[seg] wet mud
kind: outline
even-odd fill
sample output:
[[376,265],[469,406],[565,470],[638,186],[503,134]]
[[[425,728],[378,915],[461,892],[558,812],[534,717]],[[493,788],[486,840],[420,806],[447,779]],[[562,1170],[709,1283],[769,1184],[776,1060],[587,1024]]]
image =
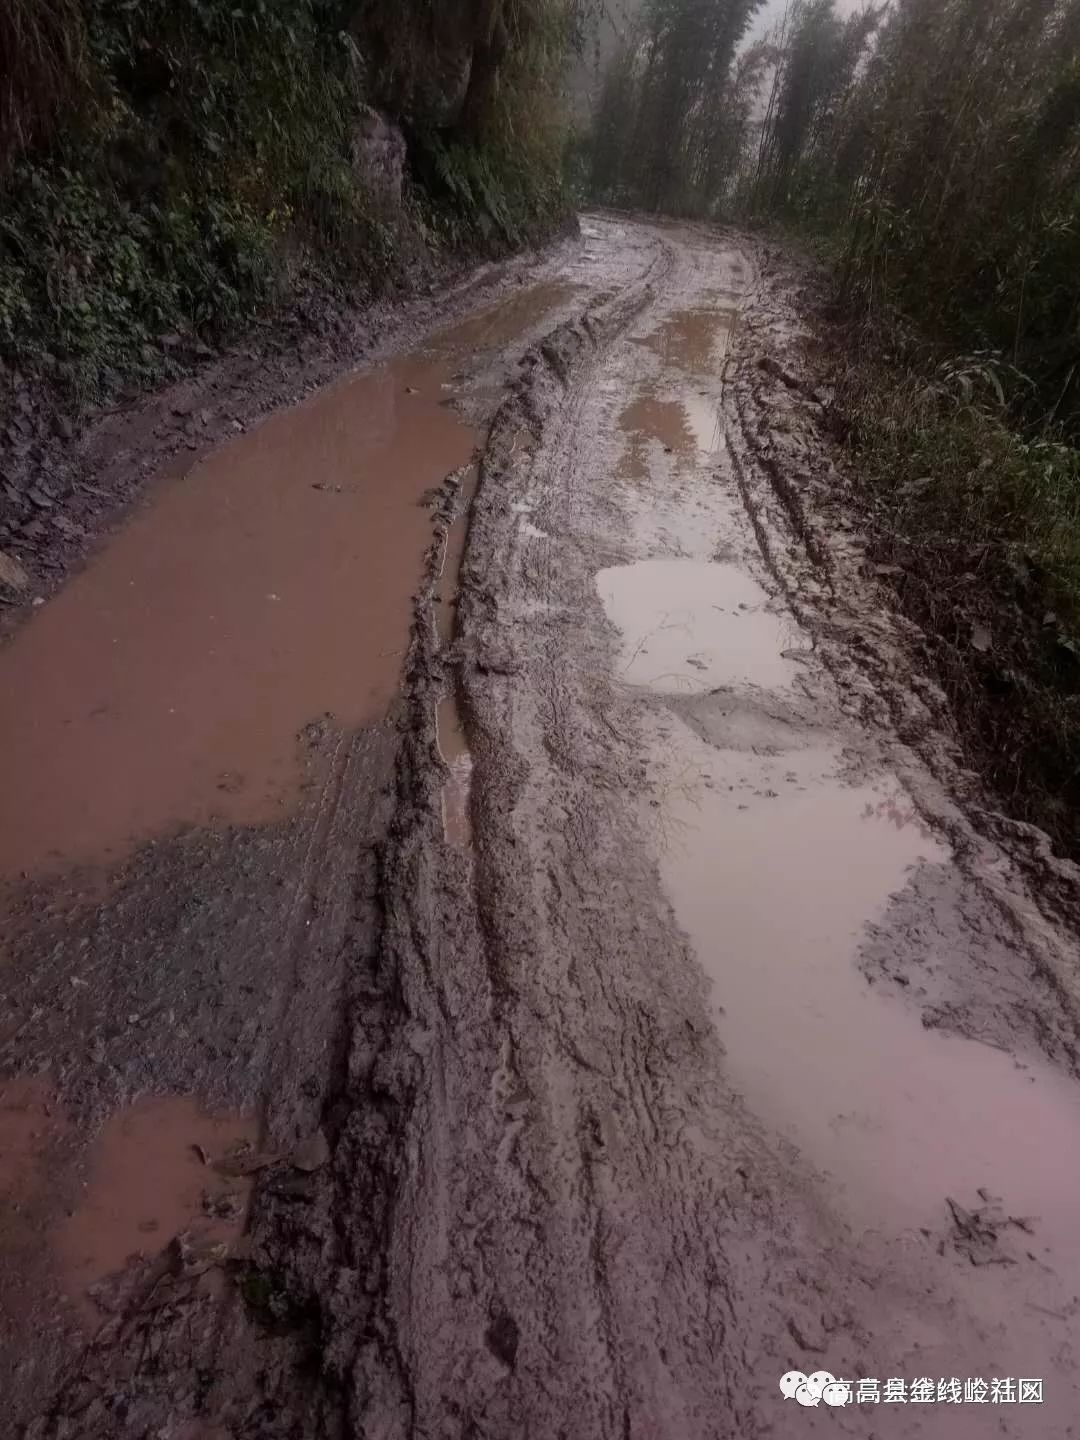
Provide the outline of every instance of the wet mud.
[[111,1116],[93,1145],[75,1202],[48,1239],[64,1286],[89,1330],[100,1324],[109,1293],[102,1283],[123,1273],[130,1263],[153,1259],[182,1234],[187,1245],[210,1255],[234,1241],[243,1233],[253,1181],[252,1174],[224,1174],[218,1165],[254,1149],[259,1129],[250,1117],[209,1117],[189,1098],[145,1098]]
[[927,829],[894,776],[848,779],[837,752],[810,750],[733,758],[702,744],[668,720],[654,735],[652,776],[660,806],[657,819],[664,886],[708,976],[731,1077],[749,1103],[835,1184],[842,1206],[856,1229],[913,1233],[941,1227],[943,1196],[954,1195],[976,1208],[980,1190],[1001,1198],[1011,1216],[1028,1216],[1029,1228],[1015,1236],[1060,1278],[1066,1302],[1080,1279],[1071,1212],[1080,1179],[1071,1138],[1080,1120],[1075,1082],[1031,1058],[1018,1064],[1000,1050],[924,1027],[900,998],[872,990],[853,962],[864,928],[884,914],[891,896],[905,889],[916,866],[947,866],[950,850]]
[[[1002,1048],[927,1025],[902,985],[867,984],[890,941],[914,958],[926,945],[917,901],[932,874],[964,900],[963,917],[932,962],[959,975],[999,924],[996,895],[980,890],[955,810],[888,723],[868,730],[859,683],[831,663],[829,617],[788,593],[775,567],[790,545],[791,495],[749,504],[745,452],[730,380],[756,365],[753,345],[722,370],[723,347],[674,345],[700,270],[727,271],[716,330],[746,341],[755,306],[746,280],[747,325],[729,325],[735,276],[752,277],[758,257],[704,241],[676,245],[671,274],[628,323],[591,320],[600,360],[572,334],[561,337],[553,373],[536,373],[527,413],[546,417],[533,454],[515,451],[513,404],[486,451],[459,603],[460,689],[477,743],[471,761],[478,937],[471,939],[461,906],[440,900],[427,912],[431,938],[454,927],[454,973],[429,971],[415,933],[396,953],[447,1035],[433,1092],[416,1121],[498,1149],[497,1233],[477,1241],[486,1281],[476,1302],[452,1311],[466,1334],[488,1335],[483,1314],[510,1312],[515,1340],[505,1392],[477,1361],[465,1404],[471,1423],[517,1432],[539,1413],[545,1433],[744,1435],[837,1428],[864,1434],[873,1412],[792,1415],[776,1384],[786,1368],[832,1368],[838,1375],[1019,1374],[1037,1355],[1049,1378],[1038,1433],[1069,1433],[1076,1400],[1075,1362],[1068,1336],[1078,1254],[1064,1218],[1077,1177],[1053,1165],[1076,1121],[1076,1080],[1054,1066],[1073,1021],[1044,990],[1044,1044]],[[452,1371],[440,1341],[452,1308],[423,1313],[403,1298],[396,1311],[413,1348],[435,1365],[416,1394],[418,1430],[438,1422]],[[476,1092],[488,1047],[457,1019],[480,1008],[499,1017],[494,1117]],[[897,1434],[982,1434],[980,1419],[942,1411],[893,1411]],[[411,1244],[438,1243],[424,1212],[437,1177],[418,1165],[406,1190]],[[438,1202],[465,1219],[483,1167],[463,1161]],[[728,1322],[697,1350],[690,1340],[719,1285]],[[1040,933],[1012,939],[1012,969],[1028,975]],[[591,1266],[567,1310],[556,1278]],[[1004,1409],[992,1417],[1001,1433],[1030,1433]],[[551,1388],[550,1346],[563,1356],[560,1384]],[[408,855],[423,853],[422,809]],[[629,1354],[662,1358],[631,1373]],[[529,1235],[530,1268],[513,1263]],[[594,1397],[618,1396],[613,1416]]]
[[[249,1197],[264,1170],[218,1173],[221,1147],[263,1138],[285,1156],[317,1129],[343,1065],[344,1024],[376,943],[376,855],[390,822],[403,717],[399,692],[433,533],[441,533],[440,615],[449,644],[475,468],[468,468],[493,400],[532,332],[575,293],[572,282],[531,283],[399,356],[338,382],[193,466],[174,466],[77,579],[37,612],[0,654],[16,705],[3,707],[6,807],[3,831],[7,961],[0,1054],[3,1125],[0,1186],[13,1196],[14,1220],[0,1232],[0,1304],[5,1316],[2,1379],[14,1416],[27,1419],[55,1394],[66,1394],[64,1368],[92,1340],[84,1380],[109,1392],[110,1361],[148,1316],[170,1333],[194,1303],[207,1320],[236,1327],[238,1344],[258,1344],[234,1298],[253,1262],[234,1258],[254,1227]],[[467,804],[450,802],[451,835],[467,845]],[[216,1352],[183,1345],[179,1332],[175,1363],[197,1351],[212,1368]],[[452,750],[451,778],[461,776],[465,741]],[[42,1345],[30,1355],[19,1332],[41,1334]]]
[[[738,304],[724,305],[713,303],[707,306],[669,314],[645,335],[634,335],[630,338],[653,351],[665,363],[674,364],[692,374],[712,376],[722,367],[738,313]],[[709,299],[715,301],[715,295],[708,295]],[[731,293],[729,300],[737,298]]]
[[459,711],[453,699],[447,696],[437,706],[437,725],[439,753],[448,770],[442,796],[444,829],[447,841],[466,852],[471,844],[472,834],[469,807],[472,769],[472,760]]
[[[946,716],[918,669],[916,639],[885,610],[850,527],[817,525],[814,506],[834,463],[798,340],[787,269],[754,239],[713,230],[592,215],[549,300],[558,313],[518,366],[506,354],[440,381],[458,387],[448,479],[430,499],[391,739],[350,750],[331,722],[311,740],[314,783],[280,824],[229,831],[230,880],[271,863],[247,848],[273,840],[275,890],[304,879],[213,966],[214,937],[244,912],[200,903],[156,932],[183,941],[158,1003],[173,1020],[113,1028],[104,1055],[129,1091],[151,1046],[159,1075],[203,1041],[184,989],[206,983],[235,1030],[208,1028],[231,1060],[215,1068],[232,1115],[253,1113],[241,1076],[258,1073],[262,1144],[281,1157],[321,1136],[312,1170],[274,1161],[253,1181],[240,1256],[216,1297],[186,1289],[158,1309],[131,1303],[42,1408],[31,1439],[213,1433],[214,1437],[500,1435],[747,1440],[768,1435],[1065,1436],[1077,1433],[1080,1254],[1072,1225],[1078,1109],[1075,930],[1041,904],[1036,862],[987,831],[951,759]],[[789,1370],[859,1377],[1043,1377],[1043,1404],[798,1407],[778,1386]],[[146,1192],[123,1211],[110,1259],[144,1223],[186,1224],[199,1172],[162,1129],[170,1205]],[[7,1110],[32,1173],[50,1087],[34,1085]],[[105,1156],[143,1123],[127,1096],[83,1159],[91,1196]],[[19,1028],[24,1057],[57,1047],[44,977]],[[452,449],[497,395],[476,466]],[[154,1016],[150,956],[132,1014]],[[36,922],[55,945],[65,923],[54,900]],[[274,1024],[258,1006],[261,965],[273,994]],[[197,853],[220,885],[225,854]],[[241,976],[254,1014],[229,1008]]]
[[713,453],[720,445],[719,419],[715,406],[706,399],[687,392],[676,399],[662,399],[647,390],[624,409],[619,424],[629,438],[619,466],[620,475],[632,481],[642,481],[650,472],[650,456],[655,457],[658,451],[674,456],[676,469],[682,471],[693,468],[700,456]]

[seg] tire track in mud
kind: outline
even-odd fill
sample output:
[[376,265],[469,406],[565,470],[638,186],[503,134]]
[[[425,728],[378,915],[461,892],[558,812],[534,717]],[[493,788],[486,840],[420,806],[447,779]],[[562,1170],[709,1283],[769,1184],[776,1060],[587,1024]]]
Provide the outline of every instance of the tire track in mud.
[[[418,629],[411,683],[416,743],[406,764],[407,821],[387,867],[385,956],[402,979],[407,1044],[419,1058],[408,1100],[407,1170],[396,1175],[397,1217],[390,1250],[388,1302],[401,1355],[410,1367],[407,1434],[751,1435],[765,1428],[745,1359],[748,1299],[784,1266],[791,1224],[769,1200],[780,1178],[762,1158],[762,1139],[717,1078],[717,1054],[695,965],[675,925],[622,794],[633,747],[610,742],[635,720],[609,682],[610,644],[595,648],[596,601],[589,555],[530,570],[520,554],[517,506],[543,502],[545,525],[565,527],[582,497],[581,410],[607,349],[654,297],[647,289],[593,309],[549,338],[497,418],[483,460],[462,575],[455,662],[472,759],[473,873],[441,843],[431,703],[441,683]],[[815,1284],[793,1276],[775,1284],[757,1319],[758,1344],[782,1343],[788,1324],[812,1334]],[[383,1402],[356,1412],[364,1431],[391,1422]],[[534,615],[523,614],[514,593],[523,564]],[[676,262],[665,244],[665,282]],[[533,439],[531,455],[518,442],[524,429]],[[559,533],[573,555],[572,525]]]
[[[505,569],[513,546],[512,471],[525,460],[524,435],[537,445],[568,424],[566,406],[593,357],[649,298],[649,278],[619,298],[598,301],[578,322],[558,328],[526,362],[527,374],[497,415],[483,458],[461,577],[458,638],[451,656],[474,766],[472,801],[475,852],[471,866],[442,843],[439,797],[443,770],[433,763],[432,702],[445,681],[430,650],[432,627],[418,625],[411,683],[416,748],[405,763],[409,825],[389,863],[386,946],[404,983],[409,1025],[444,1030],[425,1057],[429,1066],[410,1127],[430,1152],[415,1159],[403,1226],[393,1246],[399,1274],[421,1262],[422,1295],[401,1284],[392,1299],[410,1331],[414,1368],[411,1433],[421,1433],[460,1406],[460,1434],[489,1423],[512,1434],[526,1424],[520,1400],[508,1403],[506,1379],[541,1348],[542,1391],[559,1385],[561,1328],[552,1287],[558,1262],[566,1237],[552,1234],[537,1197],[538,1178],[520,1163],[522,1134],[537,1098],[528,1085],[527,1040],[511,1021],[520,988],[515,973],[542,958],[521,932],[507,937],[505,916],[527,901],[505,864],[502,786],[517,790],[523,766],[490,710],[486,690],[498,692],[523,675],[513,637],[500,634],[500,596],[492,577]],[[612,1366],[601,1297],[579,1323],[605,1360],[590,1365],[594,1381]],[[494,1179],[506,1206],[498,1216],[484,1194]],[[594,1227],[581,1261],[595,1272],[598,1262]],[[594,1410],[601,1399],[581,1391],[574,1402]],[[600,1389],[615,1398],[621,1388],[609,1375]],[[536,1006],[528,1018],[540,1028],[551,1023]],[[548,1112],[547,1122],[557,1134],[563,1116]]]
[[[906,1357],[986,1354],[995,1343],[975,1311],[961,1316],[933,1261],[851,1231],[800,1157],[751,1115],[727,1079],[696,960],[665,896],[632,799],[642,789],[642,712],[623,687],[592,577],[615,557],[593,522],[611,506],[603,491],[610,457],[596,441],[627,396],[610,383],[629,326],[658,302],[691,304],[709,259],[676,232],[640,227],[665,248],[665,271],[652,292],[594,309],[539,347],[520,386],[500,412],[486,448],[461,579],[458,632],[450,655],[472,758],[472,855],[440,848],[439,767],[428,725],[444,675],[420,664],[412,692],[423,708],[409,778],[410,819],[389,870],[387,953],[401,979],[410,1070],[408,1137],[396,1184],[386,1300],[408,1393],[407,1420],[376,1403],[355,1410],[357,1424],[404,1434],[728,1437],[776,1433],[775,1376],[797,1361],[851,1375],[895,1371]],[[789,591],[798,619],[818,636],[832,600],[833,552],[812,528],[795,484],[774,514],[749,473],[788,476],[783,449],[767,467],[732,441],[729,450],[743,460],[743,494],[776,577],[804,554],[806,583]],[[729,373],[737,406],[756,335],[745,328]],[[801,1414],[800,1431],[836,1425],[860,1434],[866,1417]],[[939,1434],[937,1419],[914,1415],[898,1434]],[[743,305],[761,318],[760,285]],[[759,406],[752,423],[764,433],[772,416]],[[370,1376],[358,1391],[378,1394]]]
[[[1045,1053],[1080,1075],[1080,976],[1074,927],[1080,903],[1080,868],[1054,856],[1044,833],[995,813],[972,772],[963,770],[944,693],[920,670],[918,628],[888,605],[885,592],[873,582],[863,542],[843,512],[836,466],[819,438],[827,397],[798,341],[804,334],[796,296],[807,278],[767,248],[743,239],[759,253],[754,305],[758,317],[751,342],[728,361],[735,374],[727,392],[731,458],[741,498],[767,569],[799,623],[815,637],[816,652],[855,713],[870,726],[892,731],[918,758],[930,776],[909,763],[904,778],[924,814],[939,827],[1017,945],[1030,951],[1031,965],[1025,980],[1036,987],[1039,1000],[1015,1005],[1012,1016]],[[943,1016],[943,1023],[961,1022],[962,1016]]]
[[[415,1154],[436,1189],[453,1168],[449,1144],[472,1131],[439,1067],[452,1024],[456,1040],[485,1025],[475,1006],[486,982],[476,919],[460,901],[468,889],[469,861],[441,842],[441,792],[445,771],[438,755],[434,710],[451,674],[437,641],[436,601],[448,530],[460,507],[461,471],[443,484],[416,611],[404,690],[394,819],[388,841],[377,848],[374,895],[358,897],[360,912],[382,911],[380,943],[365,945],[360,926],[345,980],[351,1033],[344,1053],[329,1055],[333,1069],[323,1082],[323,1128],[334,1150],[334,1163],[321,1173],[292,1178],[273,1174],[259,1187],[243,1256],[236,1255],[238,1290],[223,1309],[184,1293],[148,1313],[137,1302],[108,1324],[31,1433],[36,1436],[141,1435],[145,1417],[223,1428],[229,1435],[335,1435],[384,1426],[387,1434],[411,1431],[417,1359],[402,1338],[411,1273],[436,1274],[438,1268],[411,1233],[420,1224],[408,1203]],[[560,327],[526,357],[526,374],[500,415],[538,424],[566,385],[573,367],[607,324],[642,297],[656,246],[651,242],[604,271],[628,282],[623,297],[610,287],[597,295],[580,322]],[[479,1329],[484,1356],[513,1353],[513,1326],[497,1305]],[[288,1034],[273,1074],[292,1064]],[[428,1154],[432,1143],[442,1141],[446,1153]],[[488,1134],[477,1124],[479,1155]]]

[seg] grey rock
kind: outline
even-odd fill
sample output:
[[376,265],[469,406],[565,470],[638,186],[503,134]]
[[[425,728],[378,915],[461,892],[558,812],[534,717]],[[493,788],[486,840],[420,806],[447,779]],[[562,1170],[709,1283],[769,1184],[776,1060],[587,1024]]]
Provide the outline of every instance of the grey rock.
[[0,550],[0,584],[9,590],[17,592],[21,592],[29,586],[30,580],[29,574],[18,560],[8,552]]
[[388,208],[400,208],[406,155],[406,142],[400,129],[375,110],[365,106],[354,129],[351,147],[353,166],[367,189],[378,203]]

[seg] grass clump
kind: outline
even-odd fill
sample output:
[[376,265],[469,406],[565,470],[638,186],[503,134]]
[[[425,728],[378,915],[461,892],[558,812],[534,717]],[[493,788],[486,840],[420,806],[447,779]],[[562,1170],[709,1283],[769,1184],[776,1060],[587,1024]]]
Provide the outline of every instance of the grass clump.
[[354,173],[335,189],[332,178],[345,170],[349,127],[357,106],[339,41],[324,25],[327,7],[318,1],[250,0],[246,3],[89,0],[67,6],[64,45],[44,22],[52,10],[45,0],[18,0],[22,31],[10,37],[26,67],[57,73],[48,110],[11,98],[3,130],[5,169],[0,179],[0,356],[21,370],[44,370],[79,403],[114,387],[120,379],[150,380],[168,366],[160,338],[175,332],[218,338],[252,316],[285,281],[282,241],[288,229],[335,250],[336,264],[357,259],[366,247],[346,244],[349,232],[364,240],[364,198]]
[[904,610],[924,631],[938,677],[951,701],[970,763],[988,778],[1016,817],[1044,828],[1064,853],[1080,857],[1080,452],[1047,427],[1027,433],[1011,424],[1005,399],[1021,380],[1001,359],[985,352],[938,362],[888,331],[848,355],[839,380],[835,408],[855,460],[854,473],[873,518],[873,559],[886,567]]

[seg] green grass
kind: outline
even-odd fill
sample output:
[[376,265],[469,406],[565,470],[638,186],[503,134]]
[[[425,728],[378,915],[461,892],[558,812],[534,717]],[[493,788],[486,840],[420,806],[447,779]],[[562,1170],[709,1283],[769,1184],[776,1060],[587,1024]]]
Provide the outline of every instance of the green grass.
[[990,780],[1014,816],[1045,828],[1062,852],[1080,859],[1080,452],[1048,433],[1023,432],[1010,425],[1005,399],[1010,375],[987,353],[930,364],[924,356],[896,354],[909,346],[886,330],[844,362],[834,407],[852,453],[861,494],[871,514],[875,561],[897,568],[893,579],[903,609],[926,632],[932,661],[952,703],[970,762]]

